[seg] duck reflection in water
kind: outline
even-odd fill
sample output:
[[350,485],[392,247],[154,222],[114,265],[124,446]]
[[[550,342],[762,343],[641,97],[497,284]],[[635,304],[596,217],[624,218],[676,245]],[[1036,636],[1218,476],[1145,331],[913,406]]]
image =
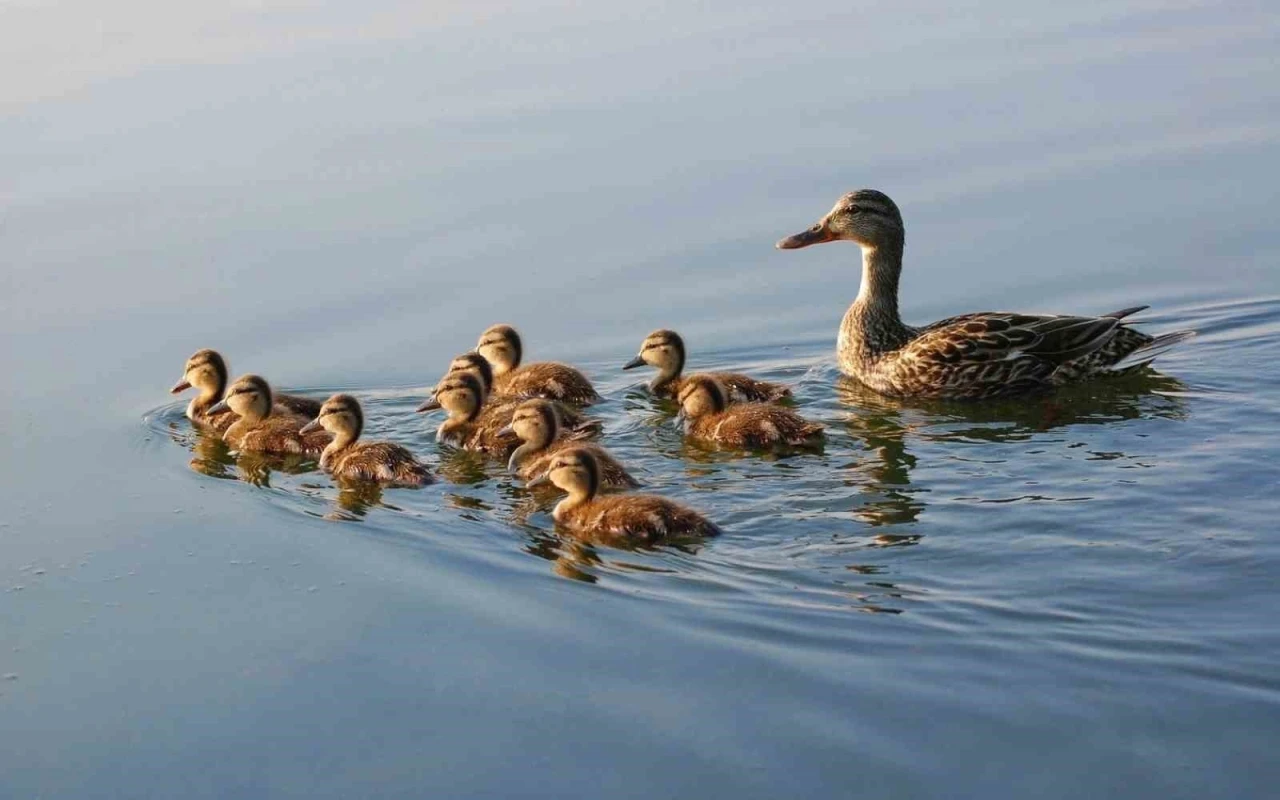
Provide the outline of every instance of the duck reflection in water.
[[271,487],[271,473],[280,472],[291,475],[305,474],[316,470],[318,465],[314,457],[298,454],[274,454],[259,452],[236,452],[213,430],[201,428],[192,428],[188,437],[181,437],[176,430],[172,434],[175,440],[191,445],[192,456],[188,466],[194,471],[210,477],[244,481],[260,487]]
[[[846,431],[865,445],[872,459],[855,466],[868,501],[854,514],[869,524],[878,526],[914,523],[925,508],[921,487],[912,486],[911,473],[918,463],[910,448],[911,440],[950,443],[956,442],[1005,444],[1031,440],[1039,433],[1074,425],[1100,425],[1134,419],[1186,419],[1190,412],[1182,395],[1186,387],[1179,381],[1149,367],[1115,378],[1061,388],[1036,397],[1000,402],[972,403],[888,398],[871,390],[856,380],[841,375],[835,383],[839,401],[854,411],[845,422]],[[919,536],[891,537],[881,534],[874,545],[889,546],[914,543]]]

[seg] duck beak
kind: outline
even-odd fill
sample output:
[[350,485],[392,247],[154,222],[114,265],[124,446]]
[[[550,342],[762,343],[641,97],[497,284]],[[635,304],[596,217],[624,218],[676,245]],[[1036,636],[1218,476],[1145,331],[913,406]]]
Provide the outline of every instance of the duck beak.
[[514,430],[512,425],[508,425],[498,430],[496,435],[500,437],[505,437],[514,434]]
[[432,397],[422,403],[416,410],[417,413],[421,413],[440,409],[442,406],[435,397]]
[[539,486],[548,485],[550,482],[549,473],[544,473],[526,484],[527,488],[534,488]]
[[225,400],[224,400],[217,403],[208,409],[206,413],[209,416],[214,416],[229,412],[232,410]]
[[184,378],[175,384],[170,390],[171,394],[178,394],[190,388],[191,388],[191,383]]
[[807,230],[779,240],[776,244],[776,248],[784,250],[793,249],[798,249],[812,245],[829,242],[835,239],[829,230],[824,219]]
[[637,356],[625,364],[622,368],[624,370],[628,370],[646,365],[641,355],[637,355]]
[[318,418],[311,421],[305,425],[299,430],[299,434],[307,434],[317,430],[322,427],[320,420]]

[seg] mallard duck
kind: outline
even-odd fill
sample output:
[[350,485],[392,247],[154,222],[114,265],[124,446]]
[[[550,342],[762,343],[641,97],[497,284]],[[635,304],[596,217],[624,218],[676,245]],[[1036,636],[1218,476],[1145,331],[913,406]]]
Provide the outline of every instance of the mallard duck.
[[[441,385],[450,376],[458,372],[465,372],[475,375],[481,388],[480,398],[486,414],[499,415],[509,420],[515,409],[526,398],[494,393],[494,377],[491,365],[485,358],[475,351],[469,351],[454,358],[445,375],[431,392],[431,398],[418,408],[418,413],[441,408],[436,399]],[[559,416],[562,428],[574,435],[569,438],[580,438],[597,435],[601,428],[600,422],[585,415],[574,407],[558,401],[550,401]]]
[[1123,319],[1147,307],[1139,306],[1094,317],[982,312],[953,317],[919,328],[906,326],[899,317],[898,294],[905,229],[899,209],[889,197],[877,190],[863,189],[842,196],[829,213],[811,228],[777,242],[778,249],[794,249],[837,240],[853,241],[863,249],[861,291],[845,315],[839,333],[837,349],[840,370],[884,395],[956,399],[981,399],[1015,395],[1123,371],[1146,363],[1195,333],[1180,331],[1153,337],[1133,329]]
[[[655,396],[677,397],[683,382],[682,373],[686,358],[685,344],[681,336],[674,331],[661,329],[649,334],[642,343],[639,354],[622,367],[627,370],[646,365],[657,367],[659,373],[647,386]],[[771,402],[792,396],[790,388],[782,384],[758,380],[742,374],[726,372],[703,373],[714,376],[725,387],[731,401]]]
[[588,379],[578,370],[559,362],[539,362],[521,365],[523,351],[521,337],[511,325],[500,324],[489,327],[480,337],[475,350],[491,364],[495,378],[494,390],[500,394],[522,398],[539,397],[580,405],[598,402],[600,397]]
[[[211,417],[208,413],[209,409],[222,400],[229,376],[226,360],[217,352],[211,349],[201,349],[191,356],[185,364],[183,376],[170,390],[172,394],[178,394],[194,386],[200,393],[188,404],[185,414],[192,422],[210,427],[222,433],[235,421],[232,416],[226,415]],[[285,394],[275,395],[276,413],[299,415],[311,419],[320,411],[320,402],[309,398]]]
[[584,538],[633,545],[653,545],[668,541],[690,538],[716,536],[721,532],[719,528],[696,511],[663,497],[645,494],[600,495],[603,471],[597,457],[588,450],[574,447],[560,452],[553,458],[545,475],[529,484],[534,486],[549,482],[568,493],[568,497],[560,502],[552,512],[556,522],[571,533]]
[[333,440],[324,448],[320,461],[320,467],[337,478],[374,482],[391,486],[412,487],[432,483],[432,478],[427,467],[416,460],[411,452],[400,445],[383,441],[357,441],[363,429],[364,418],[361,406],[355,398],[347,394],[334,394],[323,404],[317,417],[299,431],[305,435],[322,428],[332,434]]
[[686,432],[690,437],[709,443],[744,449],[757,449],[780,446],[800,446],[816,443],[823,435],[823,426],[809,421],[786,408],[766,403],[737,403],[730,406],[724,386],[712,375],[699,374],[686,377],[677,399],[687,423]]
[[567,448],[579,447],[592,453],[600,465],[602,488],[609,489],[636,488],[639,484],[615,458],[599,445],[561,438],[561,425],[557,411],[551,401],[533,399],[522,402],[515,410],[511,422],[501,433],[513,432],[523,443],[510,455],[508,467],[526,480],[533,480],[545,474],[555,456]]
[[318,457],[330,442],[330,435],[322,430],[304,434],[300,431],[308,421],[300,416],[274,413],[273,397],[269,385],[262,377],[250,374],[240,377],[229,387],[223,400],[211,407],[207,413],[212,417],[232,412],[239,417],[224,431],[223,440],[238,450],[285,454],[298,454]]

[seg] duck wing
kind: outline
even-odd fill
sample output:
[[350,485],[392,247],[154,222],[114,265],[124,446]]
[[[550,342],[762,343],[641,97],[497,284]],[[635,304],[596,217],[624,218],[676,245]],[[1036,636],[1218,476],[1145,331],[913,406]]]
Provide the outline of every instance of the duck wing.
[[919,362],[956,367],[972,364],[988,364],[1032,359],[1045,365],[1047,374],[1059,365],[1092,353],[1106,344],[1120,324],[1120,318],[1137,309],[1127,309],[1114,315],[1091,317],[984,312],[945,319],[919,330],[918,335],[902,349],[902,358]]

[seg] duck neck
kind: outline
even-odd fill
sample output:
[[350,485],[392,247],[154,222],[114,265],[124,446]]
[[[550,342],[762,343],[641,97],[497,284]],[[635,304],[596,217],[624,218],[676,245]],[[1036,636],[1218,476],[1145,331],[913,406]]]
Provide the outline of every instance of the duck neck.
[[851,348],[876,352],[896,349],[910,339],[909,329],[903,324],[899,315],[898,295],[903,253],[903,243],[900,239],[874,247],[862,246],[862,276],[859,294],[847,313],[841,333],[841,349]]
[[649,385],[650,391],[655,393],[666,388],[676,382],[681,374],[685,363],[685,352],[680,348],[670,360],[660,366],[658,373]]
[[593,493],[588,486],[579,486],[568,492],[568,496],[557,504],[553,512],[553,518],[560,522],[566,514],[587,503],[592,499]]
[[322,464],[326,464],[355,442],[359,433],[348,430],[340,430],[332,433],[333,437],[331,441],[324,449],[321,460]]

